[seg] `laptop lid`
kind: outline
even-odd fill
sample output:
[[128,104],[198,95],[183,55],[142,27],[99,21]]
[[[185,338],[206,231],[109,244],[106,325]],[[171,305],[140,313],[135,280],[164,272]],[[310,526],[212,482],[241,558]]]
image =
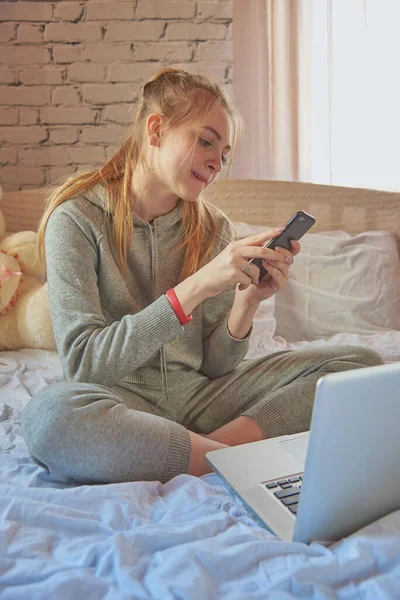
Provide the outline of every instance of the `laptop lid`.
[[317,385],[301,494],[295,526],[293,540],[309,543],[313,540],[334,541],[350,534],[371,522],[395,510],[400,508],[400,437],[399,433],[400,409],[400,362],[331,374],[322,377]]

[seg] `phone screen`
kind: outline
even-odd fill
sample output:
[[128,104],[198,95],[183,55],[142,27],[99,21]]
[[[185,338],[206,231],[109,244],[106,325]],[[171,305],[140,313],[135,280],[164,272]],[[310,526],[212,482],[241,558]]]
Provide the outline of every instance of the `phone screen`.
[[[264,246],[266,248],[270,248],[274,249],[276,246],[291,250],[291,246],[290,242],[293,240],[298,240],[315,224],[315,218],[310,214],[302,210],[300,210],[292,216],[286,224],[284,230],[276,237],[268,241]],[[267,272],[262,265],[262,262],[260,258],[251,259],[250,263],[254,264],[260,269],[259,282],[267,273]]]

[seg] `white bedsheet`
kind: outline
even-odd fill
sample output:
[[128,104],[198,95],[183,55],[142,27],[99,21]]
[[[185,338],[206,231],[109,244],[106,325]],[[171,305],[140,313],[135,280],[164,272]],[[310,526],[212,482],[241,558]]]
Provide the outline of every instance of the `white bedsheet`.
[[[316,544],[284,543],[258,525],[214,474],[199,479],[185,475],[177,477],[165,485],[155,482],[88,486],[57,483],[31,461],[20,431],[20,412],[35,392],[61,377],[60,363],[56,353],[41,351],[0,352],[0,600],[70,599],[75,598],[117,600],[150,598],[199,600],[221,598],[253,600],[282,600],[297,598],[373,600],[400,598],[400,511],[393,513],[329,548]],[[336,336],[332,340],[288,345],[281,339],[271,341],[270,351],[335,343],[361,343],[380,351],[387,362],[400,359],[400,331],[370,336]],[[269,352],[265,346],[256,352]]]

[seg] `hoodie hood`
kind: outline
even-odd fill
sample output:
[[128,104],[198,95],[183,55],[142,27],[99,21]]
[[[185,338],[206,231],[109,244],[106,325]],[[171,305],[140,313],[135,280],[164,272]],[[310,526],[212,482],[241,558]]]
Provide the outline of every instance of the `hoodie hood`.
[[[179,198],[174,208],[166,214],[155,218],[152,222],[152,225],[156,223],[157,227],[168,228],[178,222],[182,219],[182,209],[184,201]],[[104,186],[100,184],[96,184],[94,187],[81,194],[82,197],[103,210],[105,210],[106,202],[106,190]],[[148,227],[149,223],[139,217],[134,213],[133,215],[134,226],[143,227]]]

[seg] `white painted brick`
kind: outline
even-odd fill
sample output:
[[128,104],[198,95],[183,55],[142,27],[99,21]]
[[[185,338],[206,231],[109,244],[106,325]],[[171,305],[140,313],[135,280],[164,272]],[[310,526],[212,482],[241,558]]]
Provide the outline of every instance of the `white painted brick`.
[[130,64],[116,63],[109,66],[107,72],[107,81],[116,82],[140,82],[154,76],[158,68],[152,63],[134,63]]
[[[37,184],[23,184],[25,185],[20,185],[19,189],[22,190],[31,190],[29,189],[35,190],[39,187],[38,186]],[[45,169],[42,170],[45,172]],[[46,183],[45,181],[44,183]]]
[[13,166],[4,166],[1,171],[1,179],[4,187],[12,185],[21,187],[24,186],[26,190],[25,184],[36,184],[38,187],[44,183],[44,168],[32,168]]
[[37,106],[43,106],[49,103],[50,97],[50,92],[48,88],[39,86],[35,87],[17,86],[19,87],[9,86],[0,86],[0,104],[14,106],[14,105]]
[[81,57],[83,50],[82,45],[58,45],[58,44],[53,47],[53,55],[55,63],[63,64],[67,64],[79,61]]
[[0,23],[0,42],[3,43],[11,41],[15,39],[16,35],[16,31],[17,27],[14,23]]
[[11,83],[16,83],[17,79],[17,77],[16,70],[9,67],[0,67],[0,83],[6,84]]
[[0,143],[23,144],[36,144],[47,140],[48,136],[47,129],[39,126],[15,127],[0,127]]
[[228,68],[227,64],[208,63],[200,62],[185,64],[181,63],[182,68],[184,68],[190,71],[197,73],[203,73],[215,79],[220,83],[226,81],[226,72]]
[[124,102],[130,102],[133,97],[133,87],[128,84],[118,83],[116,84],[110,84],[106,85],[96,84],[89,84],[83,85],[83,97],[86,102],[97,104],[104,104]]
[[101,40],[102,36],[101,26],[97,23],[48,23],[45,28],[45,41],[62,42],[81,42]]
[[229,62],[233,61],[233,50],[231,42],[223,41],[217,42],[211,42],[199,43],[198,48],[198,61],[215,62]]
[[66,166],[64,167],[48,167],[45,169],[46,177],[46,182],[51,184],[63,181],[74,174],[76,171],[76,167],[70,166]]
[[68,154],[72,162],[82,165],[86,165],[90,164],[95,165],[101,164],[105,162],[105,152],[103,147],[99,146],[90,146],[88,145],[84,147],[78,147],[74,146],[69,149]]
[[84,62],[86,63],[77,63],[71,64],[68,68],[68,81],[85,82],[95,82],[99,81],[104,82],[106,78],[105,76],[106,72],[106,67],[104,64],[94,63]]
[[86,21],[99,20],[109,21],[112,20],[134,20],[134,6],[133,2],[105,1],[100,2],[91,0],[86,6]]
[[38,123],[39,115],[39,111],[38,109],[34,109],[30,107],[23,107],[19,109],[19,121],[21,125],[31,125],[36,124]]
[[235,102],[234,97],[233,84],[231,83],[227,83],[223,85],[223,88],[225,92],[232,101]]
[[139,0],[139,2],[136,14],[136,19],[187,19],[193,19],[196,14],[196,6],[193,1],[173,0]]
[[52,90],[52,105],[58,105],[60,104],[65,105],[76,105],[80,103],[80,96],[78,87],[68,86],[61,86],[63,87],[58,87]]
[[182,61],[188,61],[192,59],[195,51],[195,45],[185,42],[159,42],[161,43],[146,44],[134,43],[134,57],[135,61],[159,60]]
[[43,38],[44,26],[40,25],[28,23],[21,23],[18,27],[18,41],[21,43],[25,43],[36,44],[43,43]]
[[177,64],[192,71],[205,72],[231,87],[233,57],[231,38],[232,0],[94,0],[0,1],[0,39],[3,43],[0,53],[0,103],[0,164],[16,165],[14,171],[8,171],[5,185],[14,189],[36,187],[73,173],[83,168],[95,168],[116,151],[116,145],[125,139],[136,110],[134,100],[139,82],[146,80],[166,64]]
[[113,44],[109,42],[100,42],[97,44],[86,44],[82,54],[82,59],[87,61],[98,62],[104,62],[108,63],[114,60],[131,60],[132,58],[133,52],[129,44],[125,43],[121,44]]
[[206,41],[214,39],[225,39],[226,30],[225,25],[221,24],[207,23],[195,24],[197,23],[174,23],[172,24],[168,24],[166,32],[167,38],[171,40],[187,40]]
[[105,126],[85,127],[82,131],[81,138],[82,142],[91,144],[94,143],[105,143],[109,144],[122,143],[126,137],[127,129],[119,125],[107,125]]
[[17,109],[7,108],[0,108],[0,125],[10,125],[17,124],[18,122],[18,111]]
[[[0,165],[11,164],[16,164],[17,160],[17,151],[15,147],[14,147],[8,146],[10,147],[1,147],[0,150]],[[0,182],[2,178],[0,173]]]
[[133,106],[130,102],[126,104],[116,104],[109,106],[104,107],[101,118],[101,122],[113,122],[121,124],[127,124],[132,122],[134,114]]
[[47,48],[36,46],[4,46],[1,50],[1,60],[3,64],[12,65],[22,65],[27,66],[27,59],[31,65],[38,64],[45,64],[49,63],[51,58],[49,49]]
[[0,21],[40,21],[45,22],[51,20],[52,16],[53,8],[52,4],[48,2],[34,2],[15,1],[11,2],[0,2]]
[[88,107],[79,106],[77,107],[48,107],[41,110],[41,121],[45,124],[78,124],[95,123],[98,111]]
[[218,20],[216,19],[228,20],[232,19],[233,15],[233,2],[230,0],[226,0],[222,1],[198,1],[198,11],[197,16],[201,19],[207,19]]
[[33,68],[23,69],[19,71],[19,81],[26,85],[56,84],[61,84],[63,80],[62,79],[62,68],[55,68],[48,66],[44,68]]
[[159,39],[163,33],[164,29],[164,23],[157,21],[147,20],[149,21],[135,22],[127,22],[109,23],[107,26],[107,30],[105,36],[106,39],[112,41],[125,41],[132,42],[136,40],[147,41]]
[[18,149],[18,155],[21,163],[29,167],[32,166],[38,166],[45,167],[43,166],[64,165],[69,161],[68,150],[68,146],[64,147],[58,146],[43,146],[39,148]]
[[77,2],[69,1],[65,1],[56,3],[55,7],[54,18],[61,21],[78,21],[81,17],[83,13],[84,9],[83,4]]
[[93,172],[93,170],[96,170],[99,166],[103,166],[105,163],[105,159],[98,163],[94,163],[90,164],[82,163],[75,165],[76,173],[89,172]]
[[55,128],[53,127],[50,132],[50,139],[52,143],[57,144],[72,144],[77,142],[79,138],[78,128]]
[[108,160],[113,157],[120,147],[120,145],[111,144],[111,145],[105,147],[106,160]]

